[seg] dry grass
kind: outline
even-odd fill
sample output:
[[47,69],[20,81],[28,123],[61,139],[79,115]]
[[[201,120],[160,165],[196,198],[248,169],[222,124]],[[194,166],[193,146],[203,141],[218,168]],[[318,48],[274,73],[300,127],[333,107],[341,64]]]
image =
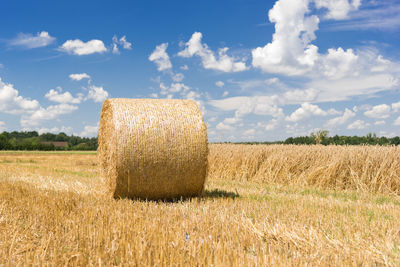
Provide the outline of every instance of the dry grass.
[[[221,266],[310,265],[351,266],[400,265],[400,198],[393,187],[367,186],[366,181],[351,183],[331,183],[333,167],[318,171],[324,182],[315,182],[310,174],[316,170],[342,160],[342,169],[351,168],[360,177],[380,177],[388,181],[387,174],[396,181],[399,169],[398,149],[367,147],[348,148],[320,147],[210,145],[210,171],[204,197],[172,202],[161,202],[105,199],[98,178],[95,154],[0,153],[0,265],[111,265],[174,266],[209,265]],[[341,179],[342,171],[337,170],[337,179]],[[265,161],[272,165],[269,172]],[[275,161],[280,155],[282,164]],[[362,175],[362,170],[370,172]],[[276,167],[281,170],[273,172]]]
[[209,176],[225,180],[258,181],[267,184],[273,184],[303,186],[311,186],[326,189],[334,189],[339,190],[348,189],[366,192],[376,192],[400,195],[400,147],[364,146],[307,146],[285,145],[234,145],[216,144],[210,146],[209,161]]

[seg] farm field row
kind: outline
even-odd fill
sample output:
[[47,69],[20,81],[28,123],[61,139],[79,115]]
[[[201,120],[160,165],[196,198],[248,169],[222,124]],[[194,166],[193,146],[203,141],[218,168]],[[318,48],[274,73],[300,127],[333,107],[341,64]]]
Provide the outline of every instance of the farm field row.
[[96,153],[0,153],[0,265],[44,264],[57,265],[162,265],[239,265],[252,266],[273,265],[329,265],[333,266],[378,265],[400,265],[400,175],[399,149],[392,147],[358,147],[215,145],[209,145],[209,172],[203,197],[170,202],[136,201],[126,199],[116,200],[104,197],[104,188],[100,179]]

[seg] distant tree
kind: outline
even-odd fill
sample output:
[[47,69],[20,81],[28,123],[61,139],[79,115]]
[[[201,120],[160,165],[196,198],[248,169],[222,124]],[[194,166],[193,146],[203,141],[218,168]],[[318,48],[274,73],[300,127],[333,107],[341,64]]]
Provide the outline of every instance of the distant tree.
[[0,150],[5,150],[7,149],[9,145],[8,146],[8,141],[6,135],[4,134],[0,134]]
[[396,145],[400,145],[400,137],[398,136],[391,138],[390,143],[390,144],[394,145],[398,146]]
[[329,133],[329,131],[325,130],[320,130],[314,133],[311,133],[311,136],[314,140],[317,145],[322,144],[320,143],[324,142],[327,137]]

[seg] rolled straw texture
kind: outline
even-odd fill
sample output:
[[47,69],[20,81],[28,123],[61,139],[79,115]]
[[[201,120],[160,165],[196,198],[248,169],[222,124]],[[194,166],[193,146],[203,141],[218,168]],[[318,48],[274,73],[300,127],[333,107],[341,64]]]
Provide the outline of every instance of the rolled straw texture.
[[202,193],[207,173],[207,156],[208,152],[206,127],[201,113],[196,103],[190,100],[152,99],[109,99],[104,102],[101,113],[99,132],[98,138],[99,146],[98,150],[102,176],[111,195],[116,198],[124,198],[165,199],[195,196]]

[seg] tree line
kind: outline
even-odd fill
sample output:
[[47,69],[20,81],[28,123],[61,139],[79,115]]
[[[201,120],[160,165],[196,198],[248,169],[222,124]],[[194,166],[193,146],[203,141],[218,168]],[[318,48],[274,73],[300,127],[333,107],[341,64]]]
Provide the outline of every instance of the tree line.
[[330,136],[328,131],[321,130],[314,133],[308,136],[292,137],[287,138],[283,143],[286,144],[309,144],[332,145],[380,145],[384,146],[393,145],[395,146],[400,145],[400,137],[397,136],[390,138],[383,136],[379,137],[374,133],[369,133],[364,136],[340,136],[338,135]]
[[[390,138],[382,136],[383,137],[379,137],[374,133],[369,133],[364,136],[338,136],[340,135],[329,136],[329,132],[325,130],[322,130],[309,134],[308,136],[290,137],[283,141],[263,142],[234,142],[240,144],[284,144],[307,145],[365,145],[377,145],[388,146],[393,145],[395,146],[400,145],[400,137],[398,136],[392,137]],[[226,143],[232,143],[230,142],[223,142]]]
[[36,131],[19,131],[7,132],[5,131],[0,134],[0,150],[97,150],[97,137],[89,138],[85,137],[81,137],[72,135],[70,136],[62,132],[57,134],[49,133],[44,133],[40,134]]
[[[57,134],[49,133],[43,133],[39,135],[37,131],[22,131],[20,132],[15,131],[11,132],[4,132],[0,134],[0,150],[97,150],[98,144],[97,137],[88,138],[71,135],[70,136],[62,132]],[[308,136],[290,137],[283,141],[265,142],[236,142],[242,144],[285,144],[308,145],[312,145],[316,144],[323,145],[393,145],[400,145],[400,137],[396,136],[391,138],[385,137],[378,137],[375,133],[370,133],[364,136],[340,136],[338,135],[330,136],[328,131],[323,130],[312,133]],[[55,142],[66,142],[65,146],[58,146]]]

